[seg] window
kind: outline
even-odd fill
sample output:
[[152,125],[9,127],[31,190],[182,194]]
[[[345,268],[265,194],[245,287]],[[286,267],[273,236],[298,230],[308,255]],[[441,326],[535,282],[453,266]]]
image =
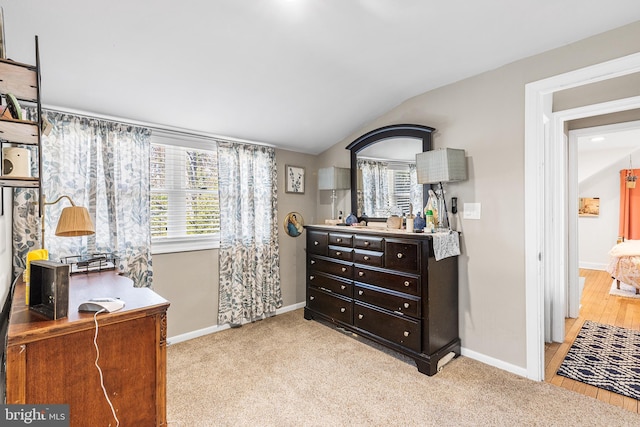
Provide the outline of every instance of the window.
[[411,195],[411,181],[410,172],[406,164],[390,164],[388,170],[389,194],[389,205],[391,206],[400,208],[402,214],[406,214],[410,213]]
[[150,171],[151,191],[151,232],[153,253],[161,253],[205,249],[219,247],[219,212],[217,158],[216,144],[214,140],[180,134],[155,131],[152,135]]

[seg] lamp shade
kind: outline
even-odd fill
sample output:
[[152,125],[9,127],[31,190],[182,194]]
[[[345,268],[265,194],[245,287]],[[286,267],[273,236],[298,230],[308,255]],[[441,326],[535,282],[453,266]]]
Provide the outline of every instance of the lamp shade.
[[342,168],[331,166],[333,167],[321,168],[318,171],[318,190],[341,190],[350,189],[350,168]]
[[416,154],[416,160],[417,182],[421,184],[429,184],[443,182],[463,181],[467,179],[467,173],[465,151],[461,149],[444,148],[420,153]]
[[95,228],[92,222],[88,211],[85,207],[77,206],[63,208],[58,222],[55,234],[56,236],[69,237],[90,235],[95,233]]

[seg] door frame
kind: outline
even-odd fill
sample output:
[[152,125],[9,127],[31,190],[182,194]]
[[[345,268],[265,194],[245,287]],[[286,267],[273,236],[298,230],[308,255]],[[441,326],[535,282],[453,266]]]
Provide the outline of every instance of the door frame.
[[[566,236],[567,227],[566,178],[566,162],[561,162],[566,155],[564,139],[564,121],[568,120],[563,112],[552,113],[553,94],[559,91],[640,72],[640,53],[637,53],[534,82],[525,85],[525,219],[525,275],[527,367],[527,378],[539,381],[544,380],[545,283],[550,283],[553,288],[564,287],[567,270],[566,255],[567,251]],[[549,122],[553,120],[553,130],[549,133]],[[559,178],[565,185],[557,186]]]

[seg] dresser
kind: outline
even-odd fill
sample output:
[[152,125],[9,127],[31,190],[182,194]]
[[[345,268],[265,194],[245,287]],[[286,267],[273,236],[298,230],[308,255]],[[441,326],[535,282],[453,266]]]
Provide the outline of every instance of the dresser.
[[419,372],[432,376],[438,371],[438,362],[451,353],[460,355],[460,340],[458,334],[458,258],[453,256],[436,261],[433,252],[433,236],[429,234],[337,226],[312,225],[307,227],[306,306],[304,312],[304,318],[328,321],[415,359]]
[[97,297],[116,297],[125,302],[124,309],[110,313],[97,314],[98,328],[99,363],[104,375],[104,384],[122,426],[161,426],[166,424],[166,313],[169,303],[150,289],[133,287],[131,280],[117,275],[112,271],[72,275],[69,284],[69,306],[68,317],[56,320],[49,320],[30,310],[25,304],[25,285],[20,279],[16,282],[8,326],[6,356],[6,404],[69,404],[70,426],[116,425],[115,419],[101,389],[99,373],[94,364],[96,353],[94,342],[95,327],[94,314],[76,311],[81,302]]

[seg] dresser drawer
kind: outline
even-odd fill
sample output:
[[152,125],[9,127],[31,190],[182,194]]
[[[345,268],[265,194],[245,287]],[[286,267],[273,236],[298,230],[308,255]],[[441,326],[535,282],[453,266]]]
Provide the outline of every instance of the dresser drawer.
[[342,246],[347,247],[353,247],[353,235],[345,233],[329,233],[329,239],[328,241],[330,245]]
[[353,252],[351,248],[347,248],[338,246],[329,246],[328,253],[329,257],[338,259],[346,261],[352,261],[352,254]]
[[331,294],[314,288],[309,288],[307,291],[307,307],[312,310],[325,315],[335,320],[346,323],[352,324],[352,300],[341,297],[335,294]]
[[420,317],[420,297],[398,293],[392,293],[383,289],[359,285],[356,282],[354,293],[354,299],[392,311],[406,315],[416,317]]
[[377,251],[382,251],[384,247],[383,246],[383,238],[379,237],[370,236],[364,235],[355,235],[354,240],[354,247],[357,248],[372,250]]
[[383,264],[383,253],[360,249],[356,249],[354,252],[353,261],[356,263],[364,264],[381,267]]
[[420,272],[420,247],[418,243],[414,241],[395,239],[385,239],[385,268],[392,269],[415,272]]
[[356,266],[354,272],[354,280],[392,290],[417,296],[420,296],[420,276],[407,274],[399,274],[371,269],[359,266]]
[[343,295],[350,298],[352,297],[353,286],[351,281],[328,276],[316,271],[310,270],[308,277],[308,285],[313,287],[320,288]]
[[312,231],[309,230],[307,236],[307,253],[312,254],[327,255],[328,245],[328,232]]
[[357,302],[355,302],[354,313],[353,319],[355,327],[365,330],[384,339],[407,348],[416,352],[421,352],[421,332],[420,323],[414,319],[376,309]]
[[333,274],[344,278],[351,279],[353,275],[353,266],[351,263],[343,262],[336,260],[335,261],[322,258],[310,255],[308,265],[309,270],[315,270],[321,272]]

